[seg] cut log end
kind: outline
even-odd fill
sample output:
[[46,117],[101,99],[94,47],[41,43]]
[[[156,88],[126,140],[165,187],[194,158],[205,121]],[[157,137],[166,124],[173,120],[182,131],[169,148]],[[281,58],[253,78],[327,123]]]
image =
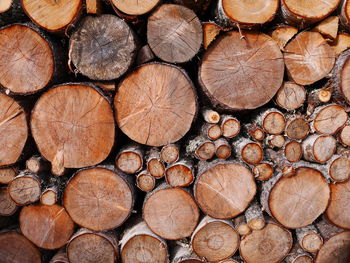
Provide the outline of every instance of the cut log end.
[[302,246],[306,252],[316,252],[321,248],[323,244],[323,240],[321,236],[315,233],[310,233],[306,235],[305,235],[302,240]]
[[313,135],[304,140],[302,144],[303,151],[303,155],[306,160],[314,162],[323,163],[327,162],[333,155],[336,151],[336,141],[333,136],[323,135]]
[[136,184],[139,189],[145,192],[149,192],[153,190],[155,188],[156,182],[155,178],[151,175],[146,172],[148,171],[143,171],[139,173],[136,179]]
[[330,45],[334,50],[337,56],[341,54],[344,51],[349,48],[350,48],[350,35],[342,32],[343,33],[339,33],[335,39]]
[[142,155],[139,152],[126,150],[124,151],[123,151],[119,154],[118,155],[115,161],[115,164],[118,169],[127,174],[133,174],[138,172],[142,169],[143,163]]
[[350,258],[350,232],[346,231],[336,235],[332,237],[327,241],[325,243],[320,250],[317,255],[315,262],[318,263],[322,263],[333,262],[336,260],[339,262],[349,262]]
[[261,162],[263,158],[263,151],[260,145],[256,143],[247,143],[243,148],[241,153],[241,157],[243,161],[251,165],[255,165]]
[[304,87],[293,82],[288,81],[290,82],[284,82],[282,86],[278,91],[275,97],[275,102],[276,100],[277,105],[284,109],[291,111],[295,110],[301,107],[305,101],[306,97],[306,91]]
[[286,121],[282,113],[281,113],[277,111],[272,111],[270,112],[269,112],[263,117],[262,126],[265,131],[269,134],[273,135],[277,135],[281,134],[284,130],[285,129]]
[[291,139],[296,140],[301,140],[306,138],[310,130],[309,124],[308,123],[305,119],[301,117],[297,117],[288,122],[285,131],[286,135]]
[[314,128],[318,133],[323,134],[335,134],[338,130],[344,126],[348,119],[348,115],[344,109],[344,108],[338,105],[331,105],[323,107],[320,110],[316,109],[317,114],[314,120],[313,125]]
[[219,113],[211,109],[205,109],[202,111],[202,115],[204,119],[207,123],[215,124],[219,123],[221,117],[220,117]]
[[211,22],[204,22],[206,23],[202,23],[203,33],[203,43],[204,49],[207,49],[209,45],[213,42],[218,35],[223,29],[223,28],[216,24]]
[[180,155],[180,151],[178,146],[173,144],[171,144],[163,147],[161,151],[161,158],[165,163],[170,164],[175,162],[179,159]]
[[332,179],[334,181],[338,183],[344,182],[348,180],[350,177],[350,160],[346,158],[342,157],[339,157],[334,160],[331,163],[329,167],[329,175]]
[[214,157],[216,151],[214,143],[210,141],[206,141],[202,143],[196,148],[196,149],[194,153],[196,157],[200,160],[208,160]]
[[337,16],[329,16],[314,27],[312,30],[320,33],[327,39],[333,40],[337,37],[339,22],[339,17]]
[[42,157],[38,156],[33,156],[27,160],[26,163],[26,168],[31,172],[36,174],[49,170],[50,166],[48,162],[43,159]]
[[35,202],[40,199],[41,189],[41,183],[38,178],[34,175],[30,174],[24,174],[18,176],[11,181],[8,187],[9,194],[12,200],[18,204],[19,205],[26,205]]
[[232,152],[232,148],[227,140],[223,138],[220,139],[214,142],[215,144],[216,151],[215,153],[218,158],[222,159],[226,159],[230,157]]
[[303,153],[301,144],[299,142],[295,141],[289,141],[285,146],[284,150],[284,154],[286,158],[289,162],[294,163],[299,162],[302,157]]
[[1,0],[0,7],[0,13],[3,13],[10,9],[10,8],[12,4],[13,0],[3,0],[2,2]]
[[253,173],[256,179],[260,181],[265,181],[271,178],[274,172],[274,169],[272,165],[268,163],[261,163],[257,165],[253,168]]
[[40,203],[44,205],[49,205],[47,206],[54,205],[58,200],[58,195],[57,188],[53,187],[51,188],[49,188],[42,192],[41,196],[40,197]]
[[297,34],[298,33],[298,29],[292,26],[286,25],[281,25],[283,26],[279,26],[276,28],[271,32],[270,31],[270,36],[276,41],[281,50],[284,50],[285,45],[293,38],[293,36]]
[[0,188],[0,216],[10,216],[14,214],[17,210],[17,203],[12,200],[6,187],[2,188]]
[[113,4],[115,8],[128,15],[135,16],[137,16],[145,14],[151,11],[160,1],[161,0],[140,1],[129,0],[125,1],[121,0],[111,0],[111,4]]
[[227,138],[232,138],[236,136],[237,136],[241,129],[241,127],[240,123],[236,118],[228,116],[223,116],[222,119],[221,123],[221,127],[222,135]]
[[17,173],[17,169],[14,167],[10,167],[6,168],[0,168],[0,184],[8,184],[16,177]]
[[163,177],[165,173],[165,167],[163,163],[159,160],[155,158],[153,158],[147,162],[147,169],[151,176],[152,176],[158,179]]
[[180,159],[180,161],[171,165],[167,167],[165,175],[166,181],[170,186],[175,187],[185,187],[191,185],[194,180],[194,172],[193,165],[191,162],[185,161],[181,161]]
[[344,126],[340,133],[340,137],[339,135],[342,144],[344,144],[346,146],[350,146],[350,125],[345,125],[347,126]]

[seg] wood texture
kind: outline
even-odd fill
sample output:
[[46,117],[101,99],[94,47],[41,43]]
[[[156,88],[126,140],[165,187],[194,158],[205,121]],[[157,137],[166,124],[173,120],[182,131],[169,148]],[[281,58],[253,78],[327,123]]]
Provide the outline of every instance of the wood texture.
[[110,0],[111,4],[113,4],[115,8],[116,8],[122,12],[129,15],[142,15],[147,13],[151,11],[160,1],[160,0],[143,1],[131,0],[123,1],[125,0]]
[[17,203],[12,200],[6,187],[2,187],[1,189],[0,187],[0,216],[10,216],[14,214],[17,210]]
[[350,258],[350,232],[348,231],[347,231],[334,236],[327,241],[326,242],[317,255],[315,262],[315,263],[319,263],[344,262],[349,262]]
[[284,82],[280,89],[278,91],[275,97],[275,100],[278,106],[290,111],[295,110],[301,107],[305,101],[306,97],[306,91],[303,86],[297,84],[293,82],[287,81],[289,82]]

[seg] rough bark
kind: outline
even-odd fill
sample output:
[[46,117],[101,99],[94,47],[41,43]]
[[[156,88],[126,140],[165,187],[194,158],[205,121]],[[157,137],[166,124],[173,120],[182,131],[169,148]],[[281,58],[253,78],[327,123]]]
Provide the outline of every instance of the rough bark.
[[245,212],[246,221],[249,227],[253,230],[260,230],[265,227],[265,221],[262,209],[260,205],[257,200],[254,200],[250,205]]
[[319,233],[317,229],[314,225],[310,225],[302,228],[296,229],[296,234],[299,245],[306,251],[311,253],[315,253],[316,252],[321,248],[323,244],[323,240]]
[[171,263],[205,263],[200,258],[187,247],[178,246],[173,249],[171,258]]
[[303,250],[298,243],[296,243],[286,257],[283,262],[284,263],[312,263],[314,262],[313,257]]
[[69,261],[67,256],[66,249],[64,248],[62,249],[60,249],[52,258],[49,263],[69,263]]

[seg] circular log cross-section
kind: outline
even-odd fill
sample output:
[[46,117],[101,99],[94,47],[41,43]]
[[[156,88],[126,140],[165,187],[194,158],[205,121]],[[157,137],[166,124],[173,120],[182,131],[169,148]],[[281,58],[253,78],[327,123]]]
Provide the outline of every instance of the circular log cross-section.
[[6,187],[2,187],[4,188],[0,188],[0,216],[9,216],[14,214],[17,210],[17,205],[10,197],[8,191]]
[[331,187],[331,197],[329,205],[326,212],[328,220],[331,222],[339,227],[346,229],[350,229],[350,212],[348,208],[350,199],[350,180],[343,183],[331,184],[330,189]]
[[332,160],[330,165],[329,168],[329,175],[332,179],[333,180],[338,183],[347,181],[350,177],[350,161],[348,158],[342,157],[337,157],[336,159]]
[[261,147],[258,143],[248,143],[243,147],[241,152],[240,154],[243,161],[251,165],[255,165],[261,162],[263,158],[264,153]]
[[92,87],[78,84],[64,84],[55,87],[44,93],[39,99],[34,107],[31,117],[31,127],[32,133],[39,150],[43,157],[51,162],[53,167],[79,168],[98,164],[108,156],[114,144],[115,126],[112,109],[108,101],[97,90]]
[[98,263],[115,262],[118,256],[117,243],[116,239],[111,237],[104,233],[95,233],[88,230],[83,229],[73,236],[69,242],[67,246],[67,255],[70,263],[91,262]]
[[350,125],[345,125],[347,126],[344,126],[339,135],[339,136],[341,143],[345,145],[346,146],[350,146]]
[[136,40],[133,31],[124,20],[112,15],[105,14],[100,16],[88,16],[84,18],[77,30],[72,35],[70,39],[69,50],[69,56],[72,62],[79,72],[91,79],[98,80],[112,80],[120,77],[130,68],[136,56],[137,46]]
[[0,73],[1,77],[0,82],[1,86],[16,94],[27,94],[34,93],[44,88],[50,81],[54,73],[54,59],[53,52],[49,44],[38,32],[27,26],[19,25],[11,25],[0,30],[0,41],[1,45],[0,54],[0,60],[7,62],[0,65]]
[[194,180],[194,175],[193,166],[192,164],[185,161],[180,161],[178,162],[168,166],[165,173],[165,177],[166,181],[170,186],[175,187],[185,187],[191,184]]
[[57,188],[51,187],[53,188],[49,188],[44,191],[43,192],[40,197],[40,203],[44,205],[54,205],[58,200],[58,192]]
[[320,110],[314,120],[313,125],[316,131],[321,134],[329,134],[331,135],[337,132],[340,128],[344,126],[348,119],[348,115],[345,110],[341,106],[337,105],[332,105],[324,107]]
[[[1,147],[0,156],[0,166],[7,166],[13,164],[18,161],[22,153],[24,147],[27,140],[28,134],[28,128],[25,114],[22,108],[11,98],[3,94],[0,94],[0,133],[1,131],[0,142]],[[4,75],[0,80],[0,83],[4,79]],[[8,69],[10,63],[6,63]],[[2,35],[0,32],[0,39]],[[7,60],[1,60],[4,61],[9,61]]]
[[92,230],[99,231],[116,228],[126,220],[130,214],[133,206],[133,194],[131,189],[127,182],[120,176],[113,171],[102,168],[92,168],[79,171],[70,179],[65,188],[63,199],[63,204],[69,214],[76,223],[81,226]]
[[292,111],[302,106],[305,101],[306,97],[306,91],[304,87],[293,82],[284,82],[282,86],[278,91],[275,98],[276,103],[281,107],[287,110]]
[[338,234],[332,237],[327,241],[325,243],[322,247],[317,255],[315,262],[316,263],[345,263],[350,262],[350,231],[346,231]]
[[[275,42],[267,35],[260,33],[244,32],[244,38],[242,39],[238,31],[231,31],[216,40],[208,49],[203,57],[199,71],[199,81],[204,91],[215,106],[219,106],[228,110],[235,110],[254,109],[267,103],[276,93],[281,86],[283,80],[284,70],[284,66],[283,57],[279,48]],[[253,96],[258,93],[260,96]]]
[[40,205],[25,206],[21,211],[19,218],[20,229],[24,236],[25,236],[36,245],[41,248],[53,250],[64,246],[74,232],[74,223],[64,208],[58,205],[47,206],[38,204]]
[[141,171],[137,176],[136,181],[136,185],[141,191],[148,192],[152,191],[155,187],[156,183],[156,178],[151,175],[146,172],[148,171]]
[[262,230],[256,230],[242,239],[240,245],[240,254],[243,259],[245,263],[253,263],[257,262],[262,263],[276,263],[281,261],[288,253],[292,247],[293,241],[291,233],[282,227],[276,224],[272,223],[268,223]]
[[314,134],[303,141],[302,145],[304,158],[309,161],[321,163],[324,163],[330,159],[331,159],[336,150],[336,141],[333,136],[325,135],[318,135]]
[[160,157],[161,155],[161,158],[165,163],[170,164],[175,162],[179,159],[180,155],[180,151],[178,146],[173,144],[171,144],[164,146],[161,150]]
[[305,139],[309,132],[310,128],[308,122],[303,118],[295,118],[288,123],[285,130],[286,135],[290,138],[294,140],[300,140]]
[[143,163],[143,157],[141,152],[137,149],[132,147],[129,147],[125,149],[120,151],[117,156],[115,161],[115,165],[118,169],[127,174],[133,174],[140,171],[142,169]]
[[248,206],[256,194],[256,185],[252,174],[244,165],[229,162],[225,162],[214,165],[203,172],[199,174],[195,183],[194,190],[195,197],[198,204],[204,213],[214,218],[223,219],[227,219],[232,218],[243,212]]
[[133,16],[136,16],[145,14],[151,11],[160,1],[161,0],[150,0],[146,1],[130,0],[110,0],[111,4],[116,8],[125,14]]
[[192,83],[185,73],[177,67],[166,64],[152,63],[139,67],[122,81],[115,96],[114,103],[116,114],[116,120],[121,130],[131,139],[139,143],[151,146],[160,146],[175,142],[182,138],[189,131],[197,111],[196,94]]
[[228,138],[232,138],[236,136],[240,132],[241,128],[240,122],[235,118],[233,117],[228,116],[224,116],[222,117],[221,126],[221,132],[224,137]]
[[319,32],[309,32],[305,31],[298,35],[286,45],[284,56],[286,67],[290,78],[296,83],[302,85],[309,85],[325,77],[332,69],[335,62],[335,52],[328,44]]
[[286,158],[288,161],[293,163],[297,162],[301,159],[303,154],[302,147],[300,143],[295,141],[289,141],[285,146],[284,150],[284,154]]
[[[342,66],[337,73],[338,73],[338,80],[340,77],[340,81],[338,84],[338,88],[340,95],[344,98],[347,103],[350,103],[350,80],[349,76],[350,72],[350,57],[348,56],[345,57],[347,58],[343,58],[341,55],[338,61],[337,59],[337,64],[339,64],[339,66]],[[341,60],[345,59],[345,61],[344,62]],[[350,3],[349,1],[345,1],[349,3]]]
[[26,13],[31,19],[35,23],[41,27],[47,30],[52,31],[61,31],[74,21],[78,16],[82,6],[82,0],[61,0],[57,1],[35,0],[21,0],[22,4],[22,7]]
[[174,240],[189,237],[192,233],[197,225],[199,217],[199,210],[195,202],[190,194],[184,190],[179,188],[170,188],[166,189],[155,190],[145,199],[143,207],[143,217],[149,228],[156,234],[165,239]]
[[262,122],[262,126],[267,133],[269,134],[276,135],[280,134],[284,131],[286,123],[286,121],[282,113],[281,113],[277,111],[271,111],[265,115]]
[[41,183],[38,178],[38,177],[32,174],[25,174],[18,176],[12,180],[8,186],[8,191],[11,198],[11,199],[19,205],[26,205],[35,202],[40,199],[41,189]]
[[0,184],[8,184],[15,178],[17,173],[17,169],[14,167],[8,167],[4,168],[0,168]]
[[186,62],[193,58],[196,55],[200,48],[202,43],[203,37],[202,27],[200,21],[194,12],[186,7],[179,5],[167,4],[163,4],[149,17],[147,27],[147,37],[148,43],[155,55],[164,61],[172,63],[181,63]]
[[283,225],[289,228],[298,228],[306,226],[310,224],[320,215],[326,210],[330,197],[330,189],[328,184],[320,172],[314,169],[301,167],[296,169],[294,176],[280,178],[270,191],[269,202],[269,207],[273,217]]
[[42,263],[41,255],[38,249],[26,238],[24,236],[13,231],[9,232],[5,232],[0,234],[0,258],[1,262],[12,263]]
[[269,179],[273,176],[274,170],[273,166],[271,164],[267,163],[261,163],[257,165],[253,168],[253,173],[256,179],[260,181],[265,181]]

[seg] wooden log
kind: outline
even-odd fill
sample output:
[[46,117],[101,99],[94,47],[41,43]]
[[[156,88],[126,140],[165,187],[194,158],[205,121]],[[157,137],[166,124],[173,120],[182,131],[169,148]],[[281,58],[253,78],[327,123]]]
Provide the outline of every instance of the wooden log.
[[203,261],[194,253],[187,247],[178,246],[174,248],[172,252],[172,256],[171,263],[203,263],[206,261]]
[[350,103],[350,84],[348,76],[347,78],[350,68],[350,64],[349,60],[350,56],[350,50],[347,50],[342,53],[341,53],[337,59],[334,67],[332,73],[332,78],[333,96],[334,100],[338,102],[339,104],[341,103],[347,105],[346,103]]
[[349,30],[350,28],[350,11],[349,6],[350,8],[350,2],[348,0],[344,0],[343,2],[342,0],[340,11],[340,19],[341,23],[345,28],[345,29]]
[[[145,198],[143,206],[143,218],[152,232],[165,239],[174,240],[189,237],[193,232],[199,220],[199,210],[190,193],[180,188],[168,188],[163,184],[150,193]],[[169,224],[165,223],[169,221]]]
[[315,134],[310,136],[305,140],[304,140],[302,144],[304,160],[305,159],[308,161],[322,163],[326,163],[333,155],[336,151],[336,141],[332,136],[326,135],[319,135]]
[[[78,168],[95,165],[104,160],[109,154],[114,144],[115,130],[115,126],[112,109],[107,99],[96,89],[86,84],[61,84],[51,89],[43,94],[36,103],[31,115],[31,131],[40,152],[45,159],[51,162],[54,169],[61,170],[64,168]],[[76,108],[72,105],[80,105]]]
[[284,58],[289,78],[299,85],[309,85],[325,77],[332,69],[335,62],[335,52],[327,43],[320,33],[316,32],[306,32],[306,31],[299,34],[285,46]]
[[[272,38],[262,33],[244,32],[244,37],[242,40],[239,32],[231,31],[220,37],[210,46],[203,56],[199,70],[199,82],[202,89],[209,98],[214,106],[227,110],[237,110],[254,109],[265,104],[276,94],[282,83],[284,71],[283,57],[279,48]],[[256,97],[252,94],[260,94]],[[253,81],[259,78],[259,81]]]
[[285,130],[285,133],[290,139],[295,140],[302,140],[306,138],[310,130],[309,124],[305,117],[303,116],[295,115],[287,118],[287,122]]
[[327,103],[331,100],[332,94],[332,89],[326,85],[326,87],[325,88],[317,89],[312,91],[308,94],[307,105],[307,113],[306,111],[307,116],[311,116],[314,112],[315,108],[319,106],[325,104],[323,103]]
[[306,251],[311,253],[315,253],[321,248],[323,244],[323,240],[315,226],[311,224],[311,225],[304,227],[296,229],[296,234],[298,242],[302,249]]
[[344,51],[349,48],[350,48],[350,35],[346,33],[342,32],[340,32],[334,40],[334,41],[330,43],[330,45],[334,50],[337,56],[338,56]]
[[88,14],[98,14],[98,15],[102,14],[103,8],[102,4],[102,0],[85,0],[86,12]]
[[151,148],[147,154],[146,160],[147,170],[149,174],[155,178],[162,178],[165,174],[165,166],[162,159],[161,158],[161,153],[158,148],[154,147],[152,148]]
[[[65,0],[58,2],[54,1],[52,2],[48,2],[44,0],[31,1],[29,0],[21,0],[22,7],[25,12],[34,23],[46,30],[54,32],[61,32],[63,31],[78,18],[80,12],[82,7],[82,0],[75,0],[71,1],[69,0]],[[53,18],[52,14],[56,14]]]
[[245,212],[246,221],[249,227],[253,230],[260,230],[265,227],[265,221],[262,209],[260,205],[257,201],[258,200],[254,200],[250,205]]
[[224,138],[220,138],[214,142],[215,146],[215,154],[218,158],[223,159],[228,159],[231,155],[232,149],[228,141]]
[[304,87],[293,82],[289,81],[283,83],[283,84],[276,94],[275,99],[276,104],[282,108],[286,110],[291,111],[295,110],[301,107],[305,101],[306,97],[306,91]]
[[115,161],[115,165],[118,169],[124,173],[129,174],[134,174],[138,172],[142,169],[143,165],[143,153],[142,149],[139,145],[135,144],[131,144],[131,145],[126,146],[122,149],[121,149],[116,157]]
[[22,8],[20,0],[2,0],[0,4],[0,26],[3,26],[8,24],[15,23],[25,22],[29,20]]
[[330,187],[331,191],[331,195],[330,202],[326,211],[326,215],[330,222],[339,227],[346,229],[350,229],[350,218],[349,213],[350,215],[349,209],[345,208],[349,205],[348,204],[350,197],[349,188],[350,182],[349,180],[343,183],[331,184]]
[[42,263],[41,254],[37,248],[37,247],[32,244],[27,238],[20,234],[14,231],[7,231],[0,234],[0,257],[2,262],[11,263],[19,263],[17,262],[26,263]]
[[264,110],[263,110],[259,115],[254,122],[255,123],[259,126],[263,128],[266,133],[273,135],[278,135],[283,133],[285,129],[286,121],[286,120],[283,114],[279,110],[272,108]]
[[196,15],[192,10],[180,5],[167,4],[163,4],[153,12],[151,16],[148,18],[147,31],[147,38],[149,46],[157,57],[164,61],[172,63],[183,63],[192,59],[198,52],[201,46],[203,39],[203,33],[200,21]]
[[19,205],[26,205],[38,201],[41,193],[42,179],[36,175],[26,171],[23,171],[10,182],[8,186],[8,191],[11,199]]
[[255,179],[261,181],[265,181],[269,179],[273,176],[274,170],[273,165],[270,163],[266,162],[263,162],[259,164],[255,166],[254,165],[253,171],[252,169]]
[[223,29],[222,27],[213,22],[204,22],[203,24],[202,22],[203,38],[203,45],[204,49],[207,49],[208,47],[216,38]]
[[61,248],[53,257],[50,261],[49,263],[69,263],[69,262],[67,255],[66,250],[64,247],[63,249]]
[[230,139],[238,135],[241,129],[241,126],[239,120],[229,115],[223,115],[221,118],[221,124],[220,122],[221,127],[221,131],[223,136]]
[[340,3],[340,0],[332,0],[325,2],[314,1],[306,3],[294,0],[281,0],[281,9],[283,17],[287,23],[298,26],[299,28],[303,28],[307,26],[322,20],[328,16],[337,8]]
[[250,165],[255,165],[259,163],[263,160],[263,157],[264,153],[262,147],[257,143],[245,138],[242,138],[235,142],[234,142],[232,146],[236,153],[237,157],[246,163]]
[[41,194],[40,199],[40,203],[44,205],[49,205],[47,206],[53,205],[57,202],[59,198],[59,194],[57,186],[53,186],[45,189]]
[[114,99],[115,115],[117,123],[122,131],[131,139],[139,143],[151,146],[161,146],[178,141],[188,132],[195,117],[197,110],[197,106],[195,89],[192,82],[184,71],[177,67],[169,64],[151,63],[142,66],[127,76],[119,85],[118,90]]
[[288,254],[284,260],[283,263],[313,263],[314,261],[312,256],[311,256],[301,248],[299,244],[298,243],[294,245],[292,249]]
[[343,157],[340,155],[335,155],[328,161],[327,166],[328,173],[331,179],[335,182],[339,183],[347,181],[350,177],[350,160],[347,158]]
[[190,159],[181,159],[175,163],[171,164],[166,168],[165,177],[166,181],[170,186],[175,187],[184,187],[188,186],[194,182],[195,176],[194,170],[193,163]]
[[344,232],[344,229],[338,227],[333,224],[327,219],[326,215],[323,215],[319,221],[318,219],[315,223],[315,225],[317,229],[321,235],[323,239],[323,240],[328,240],[332,237],[342,232]]
[[174,3],[181,5],[183,5],[191,9],[197,13],[199,15],[204,15],[210,6],[212,0],[173,0]]
[[251,233],[251,229],[246,222],[246,219],[244,215],[239,215],[233,219],[233,223],[236,230],[241,236],[247,235]]
[[255,124],[247,123],[249,124],[244,125],[244,129],[245,129],[247,135],[248,135],[254,140],[258,141],[262,141],[265,137],[265,133],[263,129],[257,125]]
[[9,184],[16,176],[18,172],[17,168],[15,167],[7,167],[3,168],[0,168],[0,184]]
[[265,263],[276,263],[281,261],[288,253],[291,250],[293,242],[292,236],[290,232],[282,227],[276,224],[272,223],[267,223],[263,229],[254,231],[249,235],[245,236],[241,241],[240,246],[240,254],[245,263],[251,263],[256,262]]
[[239,246],[239,235],[234,228],[232,223],[230,221],[214,219],[206,215],[200,222],[191,237],[191,246],[194,252],[201,258],[203,258],[210,262],[214,262],[226,259],[234,255],[237,250]]
[[69,214],[76,223],[81,226],[92,230],[99,231],[107,230],[115,228],[121,225],[130,216],[134,201],[133,190],[127,181],[117,172],[104,168],[97,167],[93,168],[83,169],[76,172],[66,185],[63,197],[63,204]]
[[32,173],[36,174],[41,173],[50,169],[50,164],[40,156],[39,155],[35,155],[26,160],[25,166],[26,164],[26,169]]
[[341,143],[345,146],[350,146],[350,125],[345,125],[347,126],[344,126],[341,130],[339,134],[339,139]]
[[284,48],[287,43],[298,33],[298,29],[292,26],[288,25],[279,25],[270,32],[269,34],[276,42],[282,51],[284,51]]
[[326,210],[330,197],[330,189],[328,184],[325,179],[319,171],[311,168],[300,167],[295,170],[295,175],[289,176],[284,176],[279,179],[273,187],[268,197],[268,205],[272,215],[275,219],[283,225],[289,228],[298,228],[306,226],[310,224],[320,215]]
[[259,26],[262,24],[269,22],[273,20],[278,10],[279,6],[279,2],[275,0],[268,0],[266,1],[260,0],[253,2],[244,2],[236,0],[219,0],[216,9],[217,19],[220,24],[226,25],[237,24],[240,26],[250,28],[250,27]]
[[[22,108],[16,101],[9,97],[3,94],[0,94],[0,103],[1,107],[0,112],[0,124],[2,135],[0,138],[0,144],[3,145],[0,154],[0,166],[7,166],[13,164],[19,160],[23,149],[26,143],[28,135],[28,130],[26,118],[25,114]],[[4,80],[4,77],[0,79]],[[1,33],[0,36],[1,39]]]
[[144,262],[165,263],[169,263],[168,254],[168,250],[167,243],[163,239],[156,235],[149,229],[144,221],[141,221],[130,228],[128,228],[125,232],[122,237],[120,242],[121,246],[121,256],[122,262],[127,263]]
[[350,258],[350,232],[346,231],[334,236],[327,241],[325,243],[322,247],[317,255],[315,262],[316,263],[320,263],[343,262],[349,262]]
[[115,82],[111,81],[97,81],[93,83],[96,85],[104,91],[108,92],[106,93],[115,92],[116,88],[116,86]]
[[155,177],[148,173],[147,170],[144,170],[139,173],[136,178],[136,185],[141,191],[148,192],[152,191],[155,187],[156,186],[156,182]]
[[180,152],[179,145],[175,144],[170,144],[162,147],[161,152],[161,158],[165,163],[170,164],[175,162],[178,161],[178,160],[180,156]]
[[282,135],[270,135],[266,137],[265,142],[266,145],[271,148],[282,148],[285,144],[286,140],[284,136]]
[[210,140],[214,140],[214,141],[220,138],[222,135],[221,127],[217,124],[215,124],[205,123],[201,128],[201,133],[202,135]]
[[148,46],[150,45],[145,45],[139,49],[136,60],[136,64],[139,65],[143,64],[150,61],[154,60],[155,56],[150,47]]
[[39,204],[37,205],[26,206],[21,210],[19,218],[20,229],[24,236],[34,243],[38,247],[52,250],[57,249],[65,245],[73,233],[74,229],[74,223],[64,208],[58,205],[47,206]]
[[[87,16],[81,21],[79,26],[75,32],[71,35],[69,46],[69,59],[80,73],[94,80],[112,80],[120,77],[130,68],[136,58],[138,45],[135,34],[125,21],[115,16],[107,14],[99,16]],[[107,27],[108,26],[109,30],[100,30]]]
[[205,214],[218,219],[228,219],[236,216],[245,210],[253,199],[256,193],[256,185],[251,171],[241,164],[230,162],[220,162],[215,164],[203,164],[198,173],[194,188],[194,196],[199,206]]
[[188,155],[192,155],[199,160],[208,160],[214,157],[215,153],[215,144],[211,141],[207,139],[202,136],[198,136],[193,139],[189,141],[187,146],[186,147],[186,152]]
[[283,153],[285,157],[288,161],[292,163],[296,163],[299,162],[303,155],[302,144],[296,141],[288,141],[284,147],[284,151]]
[[115,8],[128,15],[135,16],[143,15],[150,12],[151,11],[159,4],[160,0],[142,1],[141,2],[133,0],[129,0],[125,1],[121,0],[112,0],[110,1],[114,8]]
[[10,196],[8,191],[7,187],[1,187],[0,190],[0,216],[10,216],[14,214],[17,210],[18,208],[16,202],[13,201]]
[[70,263],[85,262],[94,262],[99,263],[112,262],[116,262],[119,253],[118,250],[118,242],[114,233],[112,232],[96,232],[86,229],[80,229],[72,236],[67,245],[67,255]]
[[331,39],[329,40],[334,40],[337,36],[338,32],[339,18],[338,16],[330,16],[328,17],[316,25],[312,30],[313,31],[321,33],[326,40]]
[[216,111],[209,108],[205,108],[201,111],[204,121],[206,121],[207,123],[216,124],[220,122],[221,118],[220,114]]

